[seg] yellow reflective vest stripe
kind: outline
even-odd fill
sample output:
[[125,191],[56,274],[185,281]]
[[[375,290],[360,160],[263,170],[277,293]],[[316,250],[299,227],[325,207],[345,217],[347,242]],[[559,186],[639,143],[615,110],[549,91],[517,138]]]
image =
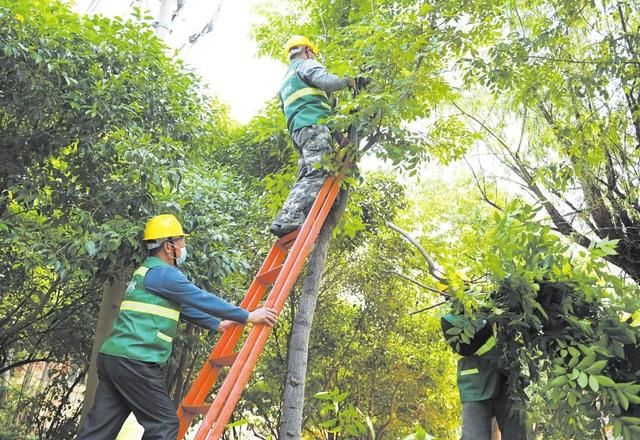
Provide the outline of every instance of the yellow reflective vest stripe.
[[158,338],[159,338],[169,343],[172,343],[173,338],[160,331],[158,331],[157,334]]
[[321,89],[310,87],[306,87],[308,88],[303,88],[293,93],[284,101],[283,105],[286,109],[291,103],[304,96],[311,95],[316,95],[323,96],[328,99],[325,91]]
[[477,374],[479,373],[479,369],[477,368],[473,368],[471,369],[461,370],[460,372],[460,376],[464,376],[473,374]]
[[134,273],[134,276],[137,275],[144,277],[149,269],[149,268],[142,266],[143,267],[139,267]]
[[131,311],[159,316],[176,321],[179,321],[180,312],[173,309],[152,304],[134,301],[127,300],[122,302],[120,309],[122,311],[126,310]]
[[478,356],[481,356],[485,354],[491,350],[496,344],[496,340],[494,336],[491,336],[474,354]]

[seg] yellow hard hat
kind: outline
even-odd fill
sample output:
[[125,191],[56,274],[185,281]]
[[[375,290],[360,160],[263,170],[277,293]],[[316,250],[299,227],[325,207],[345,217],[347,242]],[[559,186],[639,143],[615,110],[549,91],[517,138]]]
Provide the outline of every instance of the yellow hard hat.
[[163,238],[178,237],[185,237],[189,234],[185,234],[180,223],[174,215],[170,214],[163,214],[152,217],[147,223],[144,232],[143,241],[151,240],[155,240]]
[[293,35],[286,43],[284,49],[285,58],[289,58],[289,53],[291,49],[297,46],[305,46],[312,50],[317,56],[319,53],[319,48],[306,37],[299,35]]

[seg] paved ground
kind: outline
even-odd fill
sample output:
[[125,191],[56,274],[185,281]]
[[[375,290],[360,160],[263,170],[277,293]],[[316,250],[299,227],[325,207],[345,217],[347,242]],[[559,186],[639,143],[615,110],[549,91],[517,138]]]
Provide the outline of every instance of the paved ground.
[[137,422],[133,414],[130,414],[124,425],[121,430],[120,434],[118,435],[117,440],[139,440],[142,438],[143,430],[141,426]]
[[[143,433],[143,428],[137,422],[133,414],[130,414],[129,418],[127,419],[120,432],[116,440],[141,440]],[[192,438],[195,434],[195,432],[187,433],[187,439]]]

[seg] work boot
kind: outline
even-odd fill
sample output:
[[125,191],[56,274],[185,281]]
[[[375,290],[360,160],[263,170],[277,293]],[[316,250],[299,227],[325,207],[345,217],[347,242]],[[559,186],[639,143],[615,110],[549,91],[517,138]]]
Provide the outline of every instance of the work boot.
[[278,215],[271,225],[270,230],[271,233],[278,237],[281,237],[290,233],[300,228],[304,222],[305,218],[304,214],[298,213],[291,215],[282,215],[282,213]]
[[300,228],[303,225],[300,223],[282,223],[282,224],[273,222],[270,228],[270,232],[279,238],[284,236]]

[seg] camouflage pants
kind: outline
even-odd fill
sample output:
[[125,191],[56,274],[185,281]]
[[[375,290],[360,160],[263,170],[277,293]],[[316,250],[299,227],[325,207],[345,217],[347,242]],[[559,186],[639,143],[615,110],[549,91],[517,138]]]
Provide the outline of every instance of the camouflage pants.
[[314,168],[314,164],[319,163],[325,154],[333,152],[332,137],[329,129],[322,125],[314,125],[299,129],[293,132],[292,137],[294,144],[300,153],[298,179],[290,191],[289,195],[275,221],[277,223],[303,223],[319,191],[328,175],[326,171]]

